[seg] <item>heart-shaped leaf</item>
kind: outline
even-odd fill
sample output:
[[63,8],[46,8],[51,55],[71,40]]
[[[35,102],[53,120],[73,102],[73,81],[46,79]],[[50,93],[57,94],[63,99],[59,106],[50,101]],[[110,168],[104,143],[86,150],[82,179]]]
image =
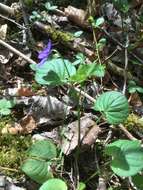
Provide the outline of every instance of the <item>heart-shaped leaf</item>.
[[45,160],[45,161],[50,160],[54,158],[56,158],[57,154],[56,147],[51,141],[47,140],[43,140],[35,142],[30,148],[29,148],[27,152],[30,158],[31,157],[37,157],[37,158]]
[[105,150],[105,153],[112,156],[112,158],[111,167],[114,172],[115,173],[120,176],[125,177],[132,176],[136,174],[142,170],[143,168],[143,149],[139,141],[121,140],[117,140],[119,141],[115,141],[115,142],[108,145]]
[[68,189],[66,184],[63,180],[54,178],[55,179],[50,179],[41,186],[39,190],[67,190]]
[[35,71],[36,71],[35,79],[39,84],[52,85],[54,86],[61,85],[67,82],[69,77],[75,74],[76,73],[76,69],[75,68],[70,61],[69,61],[65,59],[58,58],[54,58],[50,60],[44,62],[44,64],[40,66],[31,64],[31,68]]
[[50,163],[51,165],[51,159],[52,159],[56,158],[57,154],[56,148],[54,144],[51,141],[47,140],[42,140],[36,142],[31,146],[27,152],[27,153],[29,157],[24,163],[22,166],[22,171],[26,174],[32,179],[36,181],[38,183],[42,183],[48,180],[48,179],[53,177],[51,170]]
[[95,104],[94,109],[103,113],[107,119],[108,123],[113,124],[118,124],[123,122],[127,119],[129,112],[129,107],[128,102],[126,98],[122,93],[115,91],[109,91],[111,92],[106,92],[99,96],[96,101]]
[[32,159],[27,159],[24,164],[23,163],[21,170],[22,168],[22,171],[32,179],[38,183],[42,184],[43,183],[49,179],[53,177],[52,172],[50,170],[50,163],[40,160]]

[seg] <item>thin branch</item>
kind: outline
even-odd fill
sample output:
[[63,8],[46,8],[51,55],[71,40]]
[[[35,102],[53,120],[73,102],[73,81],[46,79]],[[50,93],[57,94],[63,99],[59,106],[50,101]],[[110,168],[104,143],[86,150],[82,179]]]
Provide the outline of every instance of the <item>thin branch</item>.
[[0,12],[6,14],[14,15],[15,13],[15,9],[8,6],[2,3],[0,3]]
[[7,17],[1,14],[0,13],[0,17],[9,21],[15,24],[21,29],[22,29],[26,30],[27,28],[18,23],[14,20]]
[[123,94],[127,93],[126,92],[127,82],[127,76],[128,62],[128,50],[127,50],[129,42],[128,35],[127,36],[126,44],[125,53],[125,60],[124,73],[124,81],[123,90]]
[[[112,63],[112,61],[108,60],[107,63],[107,68],[111,71],[115,73],[115,74],[120,76],[123,77],[124,77],[124,69]],[[127,79],[129,80],[133,80],[139,84],[140,84],[140,80],[136,77],[134,77],[129,71],[125,74],[127,75]]]
[[131,140],[136,140],[138,139],[134,137],[121,123],[119,126],[119,127],[122,132]]
[[[108,30],[103,29],[102,30],[106,35],[108,37],[114,42],[118,45],[123,49],[124,49],[127,47],[125,46],[115,38],[114,37],[112,34],[111,36],[109,32],[106,31]],[[137,55],[132,52],[128,51],[129,54],[131,55],[137,60],[141,63],[143,64],[143,60],[138,57]]]
[[8,49],[14,53],[21,57],[28,62],[32,64],[38,64],[36,62],[29,58],[25,55],[16,49],[15,48],[4,41],[0,39],[0,44]]
[[22,12],[24,22],[27,28],[27,32],[29,39],[29,40],[33,46],[35,44],[35,40],[34,39],[31,31],[29,26],[30,24],[29,23],[27,14],[23,0],[20,0],[20,1]]
[[85,92],[81,90],[77,87],[74,87],[75,90],[83,96],[85,97],[92,102],[95,103],[96,100]]

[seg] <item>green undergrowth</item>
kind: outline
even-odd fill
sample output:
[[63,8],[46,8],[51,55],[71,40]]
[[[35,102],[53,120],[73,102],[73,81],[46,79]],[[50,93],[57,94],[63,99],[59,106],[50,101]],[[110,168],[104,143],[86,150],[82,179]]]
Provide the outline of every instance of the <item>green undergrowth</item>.
[[0,140],[0,170],[6,175],[11,176],[9,177],[14,177],[17,179],[18,179],[23,176],[23,175],[20,169],[21,164],[24,160],[26,157],[26,152],[27,148],[31,145],[31,137],[29,136],[14,136],[9,134],[7,135],[1,135]]

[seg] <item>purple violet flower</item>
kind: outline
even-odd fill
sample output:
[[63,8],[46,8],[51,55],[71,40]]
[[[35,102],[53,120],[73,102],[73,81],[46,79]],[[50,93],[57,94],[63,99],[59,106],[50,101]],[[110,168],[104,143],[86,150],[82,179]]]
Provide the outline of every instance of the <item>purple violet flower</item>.
[[45,48],[39,53],[38,58],[40,61],[37,65],[38,67],[44,64],[44,63],[49,56],[52,50],[52,43],[50,39],[49,39],[48,43],[46,47],[47,48]]

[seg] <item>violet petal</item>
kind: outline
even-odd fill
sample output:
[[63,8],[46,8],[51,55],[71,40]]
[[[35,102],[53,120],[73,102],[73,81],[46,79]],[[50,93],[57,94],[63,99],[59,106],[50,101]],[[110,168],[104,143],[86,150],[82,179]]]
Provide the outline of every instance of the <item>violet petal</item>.
[[39,59],[41,60],[47,58],[51,52],[52,44],[50,39],[49,41],[46,48],[44,48],[44,50],[39,53],[38,58]]

